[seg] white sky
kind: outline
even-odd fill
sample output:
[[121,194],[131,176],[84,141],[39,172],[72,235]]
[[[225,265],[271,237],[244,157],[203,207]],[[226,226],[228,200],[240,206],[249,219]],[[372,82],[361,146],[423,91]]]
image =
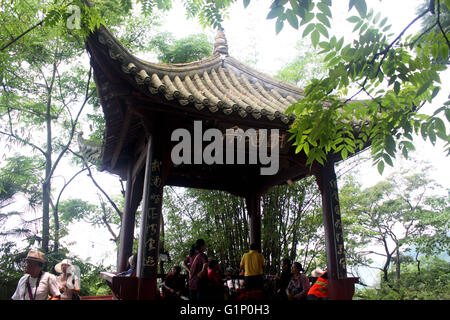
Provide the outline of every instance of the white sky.
[[[275,20],[265,20],[271,1],[253,0],[247,10],[243,9],[242,1],[237,1],[230,11],[229,19],[224,22],[224,26],[229,48],[230,55],[244,62],[251,60],[257,60],[255,68],[262,72],[273,74],[289,62],[296,54],[295,45],[301,38],[302,31],[295,30],[286,22],[284,28],[279,35],[275,34]],[[67,243],[75,241],[71,248],[73,253],[86,259],[90,257],[93,263],[115,264],[114,244],[109,240],[110,236],[105,230],[80,223],[72,227],[72,235],[63,240]],[[421,0],[368,0],[369,4],[376,6],[376,12],[381,11],[383,15],[389,14],[389,21],[393,26],[391,30],[397,33],[415,17],[415,9]],[[449,162],[443,151],[442,144],[435,147],[421,139],[416,139],[417,152],[416,157],[431,162],[435,167],[433,177],[445,187],[450,188],[450,174],[447,168]],[[178,5],[169,13],[165,28],[179,38],[195,33],[206,33],[213,42],[215,31],[208,29],[204,30],[192,20],[186,21],[184,8]],[[347,10],[348,1],[334,1],[332,35],[339,37],[345,34],[347,43],[353,25],[344,21],[348,16]],[[86,177],[78,180],[66,190],[66,196],[97,200],[97,190]],[[389,174],[390,168],[386,166],[385,173],[382,178],[369,162],[362,167],[361,178],[364,187],[372,185]],[[107,173],[96,174],[97,181],[112,194],[117,194],[121,191],[118,179]],[[448,93],[448,89],[449,71],[442,77],[443,89],[433,104],[433,109],[438,104],[442,105]],[[39,216],[40,212],[35,212],[35,217]],[[57,184],[57,179],[52,183]],[[357,14],[354,9],[353,15]]]

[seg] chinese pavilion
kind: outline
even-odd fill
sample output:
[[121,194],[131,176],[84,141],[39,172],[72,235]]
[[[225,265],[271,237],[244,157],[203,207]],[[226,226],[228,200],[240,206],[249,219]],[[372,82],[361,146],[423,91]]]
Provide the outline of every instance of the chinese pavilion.
[[[132,55],[111,33],[106,27],[101,26],[87,38],[86,45],[105,119],[104,142],[100,149],[81,144],[83,153],[92,159],[96,158],[101,169],[120,176],[126,181],[125,205],[121,227],[117,271],[125,271],[128,257],[132,254],[133,233],[136,211],[142,199],[142,213],[135,294],[135,299],[155,299],[157,292],[157,270],[160,224],[163,190],[165,185],[221,190],[245,198],[250,224],[250,241],[261,245],[261,196],[273,186],[292,182],[310,175],[315,175],[321,193],[322,199],[330,299],[351,299],[357,279],[347,277],[337,184],[333,163],[342,159],[336,154],[330,155],[325,165],[306,165],[306,155],[302,152],[297,154],[288,137],[288,131],[295,117],[286,115],[284,110],[303,97],[303,89],[262,74],[229,56],[227,43],[223,31],[218,31],[212,56],[196,62],[181,64],[167,64],[146,62]],[[254,129],[257,133],[266,130],[278,130],[279,170],[273,175],[262,175],[260,170],[265,164],[255,163],[225,164],[219,161],[208,164],[202,161],[190,163],[173,163],[170,153],[177,142],[172,140],[172,133],[178,129],[195,136],[195,124],[200,122],[203,130],[214,128],[225,134],[230,129]],[[198,151],[203,152],[194,144],[191,150],[195,158]],[[233,155],[233,148],[223,151]],[[202,141],[201,148],[208,144]]]

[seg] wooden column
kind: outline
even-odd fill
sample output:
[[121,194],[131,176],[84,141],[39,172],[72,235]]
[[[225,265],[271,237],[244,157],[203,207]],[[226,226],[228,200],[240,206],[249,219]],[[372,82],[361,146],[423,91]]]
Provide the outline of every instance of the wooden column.
[[120,237],[120,244],[118,256],[117,269],[118,272],[122,272],[127,270],[128,258],[133,254],[132,250],[134,238],[135,216],[142,197],[144,177],[144,169],[137,176],[133,176],[134,161],[130,161],[129,163],[127,175],[127,181],[125,197],[124,210],[121,224]]
[[322,201],[325,235],[327,262],[328,276],[329,280],[338,280],[347,278],[345,257],[344,250],[344,245],[341,220],[337,183],[334,167],[334,162],[329,160],[321,170],[317,176],[317,180],[322,196]]
[[258,246],[258,248],[261,252],[261,212],[260,208],[261,202],[261,197],[259,193],[249,193],[245,198],[247,209],[249,215],[250,221],[250,243],[256,243]]
[[160,220],[162,207],[163,184],[162,179],[162,146],[163,140],[158,136],[153,133],[148,138],[146,156],[142,215],[141,224],[137,267],[138,287],[138,299],[141,300],[149,299],[154,300],[158,294],[157,285],[157,269],[158,271]]

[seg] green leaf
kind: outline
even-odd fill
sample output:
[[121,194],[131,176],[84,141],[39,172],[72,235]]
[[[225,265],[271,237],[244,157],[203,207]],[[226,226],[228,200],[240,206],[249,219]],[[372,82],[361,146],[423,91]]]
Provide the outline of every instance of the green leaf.
[[289,23],[294,29],[298,29],[299,25],[297,17],[293,11],[289,9],[289,10],[286,11],[286,17]]
[[267,16],[266,19],[273,19],[279,17],[284,12],[284,8],[282,7],[276,7],[272,9]]
[[309,12],[308,11],[305,15],[305,16],[301,21],[300,26],[301,26],[311,21],[315,16],[313,13]]
[[306,155],[310,154],[309,153],[309,143],[307,142],[305,142],[303,146],[303,149]]
[[379,171],[380,175],[382,175],[384,170],[384,162],[382,161],[381,160],[378,164],[377,169],[378,167],[378,173]]
[[386,16],[380,23],[379,26],[381,28],[384,26],[388,19]]
[[367,13],[367,6],[365,0],[355,0],[354,3],[355,6],[361,17],[365,17]]
[[326,26],[329,28],[331,28],[331,25],[328,18],[323,14],[322,13],[318,13],[316,16],[316,18]]
[[369,25],[367,24],[369,23],[366,23],[361,27],[360,32],[361,34],[367,29]]
[[408,150],[405,146],[402,150],[402,153],[405,159],[408,159]]
[[247,8],[248,4],[249,6],[250,1],[251,0],[243,0],[244,8]]
[[349,12],[351,10],[355,3],[355,0],[350,0],[349,3]]
[[396,94],[397,96],[399,93],[401,85],[399,81],[395,81],[394,87],[394,91]]
[[381,16],[381,15],[380,11],[375,17],[373,21],[373,24],[377,24],[377,23],[379,20]]
[[438,43],[436,42],[435,42],[432,47],[431,50],[432,55],[435,60],[436,60],[438,55],[439,51]]
[[352,16],[348,18],[347,21],[349,21],[351,23],[356,23],[362,20],[357,16]]
[[327,38],[329,38],[329,35],[327,29],[321,24],[316,24],[316,30],[317,30],[323,35]]
[[311,40],[314,47],[317,47],[317,45],[319,41],[320,38],[320,34],[317,29],[313,31],[311,35]]
[[426,140],[426,139],[428,135],[427,129],[427,125],[424,123],[423,123],[420,128],[421,134],[424,140]]
[[420,96],[429,88],[432,83],[432,80],[429,80],[425,82],[418,90],[416,94],[416,98]]
[[304,31],[302,37],[306,37],[309,33],[315,29],[315,25],[316,24],[312,23],[308,25],[307,26]]
[[442,137],[446,137],[446,129],[445,124],[440,118],[436,117],[434,119],[434,123],[438,136],[442,138]]
[[393,163],[391,157],[387,154],[383,154],[383,158],[387,164],[388,163],[391,167],[393,167]]
[[355,26],[353,30],[353,32],[354,32],[360,28],[364,21],[365,20],[360,20]]
[[392,156],[394,155],[395,151],[396,145],[395,141],[391,135],[387,135],[385,141],[386,147],[386,151]]
[[434,99],[439,92],[441,88],[439,87],[435,87],[433,90],[432,94],[430,98],[430,100]]
[[282,30],[284,25],[284,21],[282,19],[278,18],[275,25],[276,30],[276,34],[277,34]]
[[337,43],[336,47],[336,51],[339,51],[342,47],[344,42],[344,38],[342,37]]
[[321,11],[326,15],[331,18],[332,18],[332,14],[330,9],[329,6],[324,3],[319,3],[317,6],[319,9]]
[[348,156],[348,152],[346,148],[343,148],[341,152],[342,159],[345,160],[346,160]]
[[430,125],[429,127],[428,125],[428,135],[430,140],[433,145],[435,145],[436,141],[436,134],[434,126]]
[[299,12],[300,14],[300,7],[298,1],[294,0],[289,0],[290,3],[293,11],[297,14],[300,15]]
[[440,54],[441,58],[445,61],[447,61],[449,57],[449,48],[447,44],[448,43],[442,42],[440,46]]

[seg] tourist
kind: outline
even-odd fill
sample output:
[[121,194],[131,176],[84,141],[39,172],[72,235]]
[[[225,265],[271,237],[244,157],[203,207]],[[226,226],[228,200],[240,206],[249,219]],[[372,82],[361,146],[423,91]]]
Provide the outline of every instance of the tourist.
[[164,298],[170,300],[175,300],[184,298],[185,293],[186,289],[185,284],[185,277],[181,273],[181,266],[175,265],[167,275],[164,280],[162,284]]
[[302,265],[298,262],[294,262],[292,266],[292,277],[286,289],[286,293],[288,300],[306,300],[306,297],[310,288],[309,279],[304,272]]
[[263,270],[265,266],[264,261],[263,255],[257,251],[258,247],[254,242],[250,246],[250,251],[244,254],[241,261],[240,265],[241,269],[241,275],[243,272],[244,278],[244,287],[248,290],[263,290]]
[[323,272],[322,273],[321,270],[315,274],[319,276],[318,277],[317,279],[314,283],[309,290],[307,296],[307,300],[327,300],[329,296],[328,283],[328,276],[327,271]]
[[205,253],[206,249],[206,242],[202,239],[198,239],[196,242],[194,247],[196,251],[196,254],[191,265],[189,275],[189,283],[190,299],[194,301],[204,300],[207,292],[207,285],[208,279],[207,275],[208,267],[208,259]]
[[30,250],[25,259],[24,271],[26,274],[20,278],[16,289],[11,299],[14,300],[48,300],[50,296],[52,300],[59,300],[61,294],[60,294],[56,278],[53,274],[43,271],[43,267],[46,261],[45,258],[45,254],[37,250]]
[[292,276],[291,269],[292,265],[291,264],[291,260],[287,258],[283,258],[281,262],[282,262],[281,267],[281,275],[277,277],[276,286],[276,298],[282,300],[287,300],[286,290],[288,286]]
[[79,300],[80,286],[80,282],[79,273],[77,276],[76,268],[72,265],[68,259],[64,259],[59,263],[55,266],[55,271],[62,274],[57,277],[59,289],[61,293],[61,300]]

